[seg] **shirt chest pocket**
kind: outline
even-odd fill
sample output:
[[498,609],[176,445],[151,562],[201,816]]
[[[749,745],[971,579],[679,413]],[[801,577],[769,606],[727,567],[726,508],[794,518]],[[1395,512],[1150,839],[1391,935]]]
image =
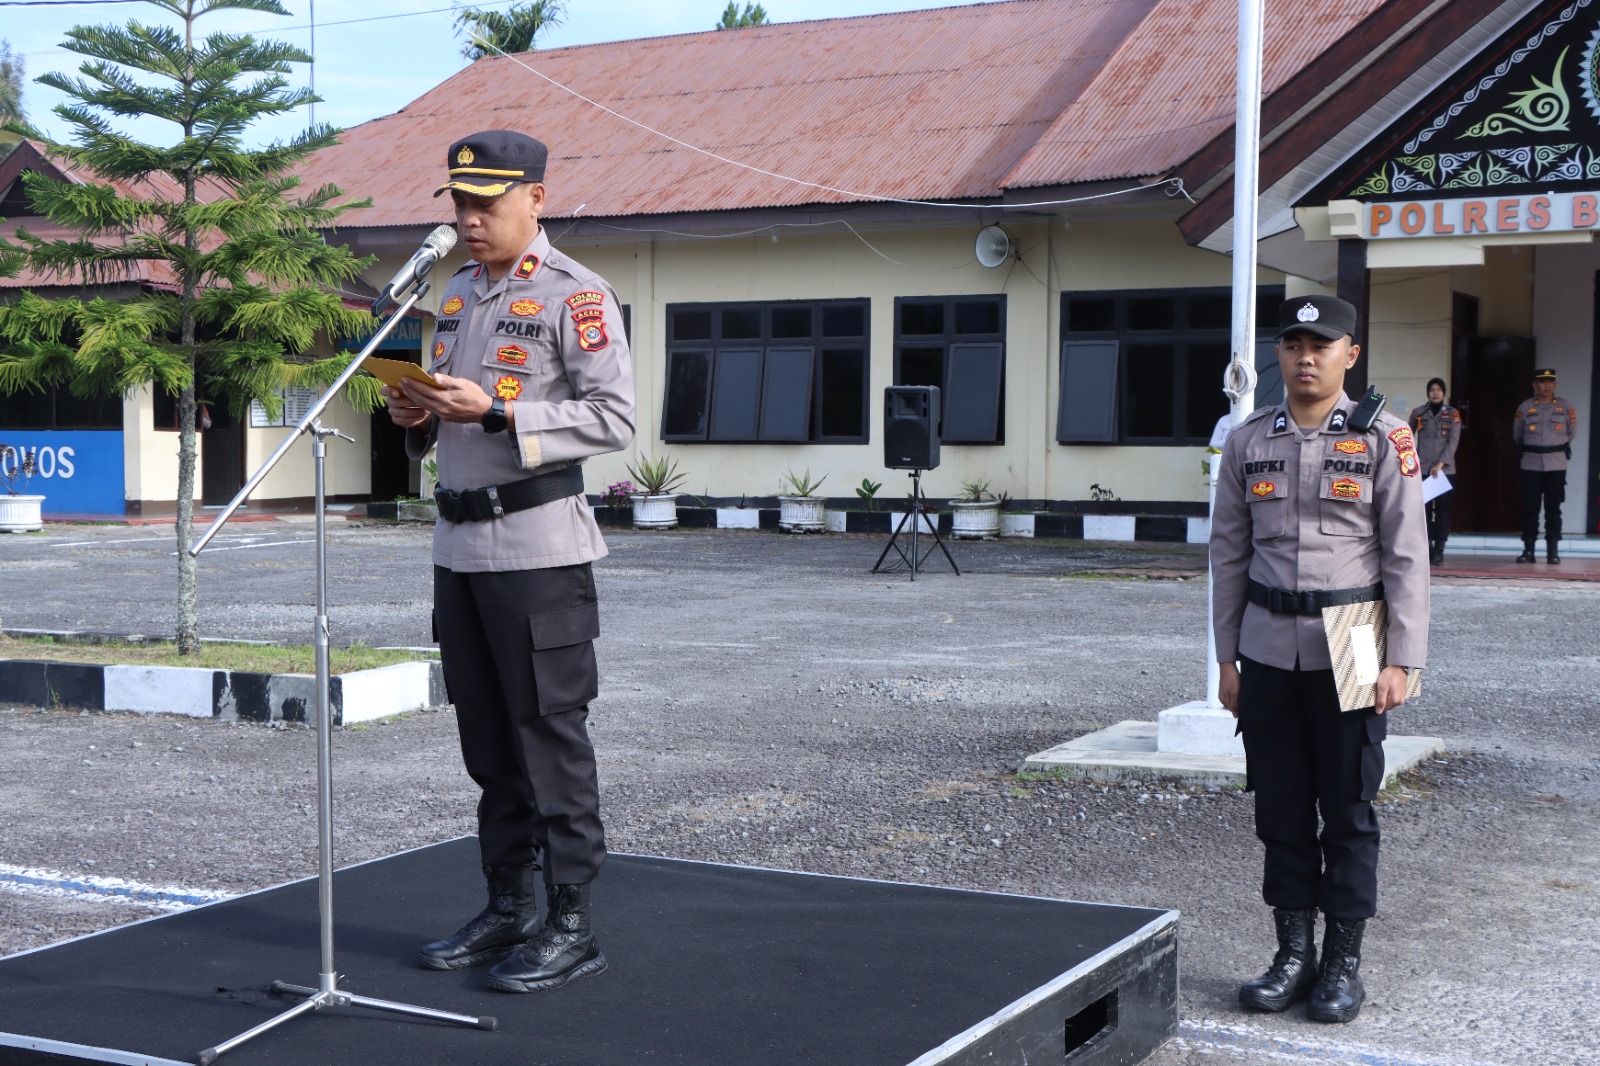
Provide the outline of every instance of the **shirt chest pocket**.
[[481,383],[487,392],[509,402],[520,399],[533,399],[534,382],[537,372],[544,364],[543,347],[536,342],[519,341],[515,342],[496,339],[482,361]]
[[1373,487],[1371,477],[1331,474],[1321,476],[1319,496],[1319,520],[1321,533],[1333,536],[1362,537],[1371,535],[1373,530]]
[[1283,474],[1250,476],[1246,478],[1245,486],[1254,539],[1272,539],[1285,536],[1289,531],[1291,504],[1288,498],[1287,482]]

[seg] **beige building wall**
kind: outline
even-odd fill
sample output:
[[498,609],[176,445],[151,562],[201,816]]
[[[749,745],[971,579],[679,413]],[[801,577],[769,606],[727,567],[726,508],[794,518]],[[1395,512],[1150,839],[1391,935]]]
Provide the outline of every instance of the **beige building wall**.
[[1448,267],[1422,270],[1389,269],[1372,271],[1370,286],[1371,321],[1368,331],[1368,383],[1388,397],[1387,411],[1404,419],[1412,408],[1426,402],[1426,383],[1431,376],[1450,378],[1452,319],[1452,271]]

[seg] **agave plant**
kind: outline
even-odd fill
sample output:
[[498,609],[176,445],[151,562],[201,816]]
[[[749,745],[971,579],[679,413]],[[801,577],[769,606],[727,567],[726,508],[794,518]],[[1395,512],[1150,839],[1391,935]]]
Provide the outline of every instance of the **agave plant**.
[[827,475],[813,479],[808,468],[800,474],[795,474],[792,470],[785,473],[781,480],[781,490],[782,495],[798,497],[814,497]]
[[626,467],[643,494],[654,496],[676,494],[677,488],[687,480],[687,474],[679,472],[675,461],[666,456],[656,457],[645,457],[639,459],[638,464]]

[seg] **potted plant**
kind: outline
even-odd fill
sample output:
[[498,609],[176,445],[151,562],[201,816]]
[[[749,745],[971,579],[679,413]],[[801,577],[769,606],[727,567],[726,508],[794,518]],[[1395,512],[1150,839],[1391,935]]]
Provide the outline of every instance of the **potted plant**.
[[827,475],[813,479],[809,469],[798,475],[788,470],[781,480],[779,499],[780,505],[779,526],[783,531],[803,533],[824,531],[825,527],[824,512],[824,499],[815,494]]
[[[26,495],[26,488],[36,468],[36,452],[0,443],[0,484],[4,489],[4,494],[0,496],[0,531],[9,532],[36,531],[42,529],[42,503],[44,495]],[[24,492],[18,492],[16,486],[20,478]]]
[[601,524],[610,525],[622,525],[625,508],[631,519],[631,499],[639,492],[633,482],[627,479],[622,479],[606,486],[605,491],[601,496],[595,509],[597,521]]
[[668,529],[677,527],[677,489],[687,478],[687,474],[679,472],[675,461],[666,456],[658,457],[642,457],[637,464],[626,467],[637,485],[637,490],[631,497],[634,528],[639,529]]
[[998,499],[989,492],[988,480],[970,480],[962,483],[962,496],[951,500],[952,516],[951,536],[960,539],[992,539],[998,535],[1000,504]]

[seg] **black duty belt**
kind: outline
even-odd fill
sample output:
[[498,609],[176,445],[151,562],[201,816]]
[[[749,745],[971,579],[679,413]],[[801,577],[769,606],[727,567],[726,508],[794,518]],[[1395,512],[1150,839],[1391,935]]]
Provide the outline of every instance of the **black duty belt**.
[[584,486],[581,466],[574,465],[562,469],[505,484],[460,491],[436,488],[434,494],[440,518],[453,523],[494,520],[506,514],[538,506],[583,493]]
[[1524,454],[1550,454],[1564,451],[1570,446],[1566,444],[1559,445],[1540,446],[1532,445],[1523,445],[1521,449]]
[[1278,614],[1317,615],[1325,608],[1383,599],[1383,587],[1381,583],[1359,588],[1306,591],[1272,588],[1252,579],[1249,583],[1248,597],[1250,601]]

